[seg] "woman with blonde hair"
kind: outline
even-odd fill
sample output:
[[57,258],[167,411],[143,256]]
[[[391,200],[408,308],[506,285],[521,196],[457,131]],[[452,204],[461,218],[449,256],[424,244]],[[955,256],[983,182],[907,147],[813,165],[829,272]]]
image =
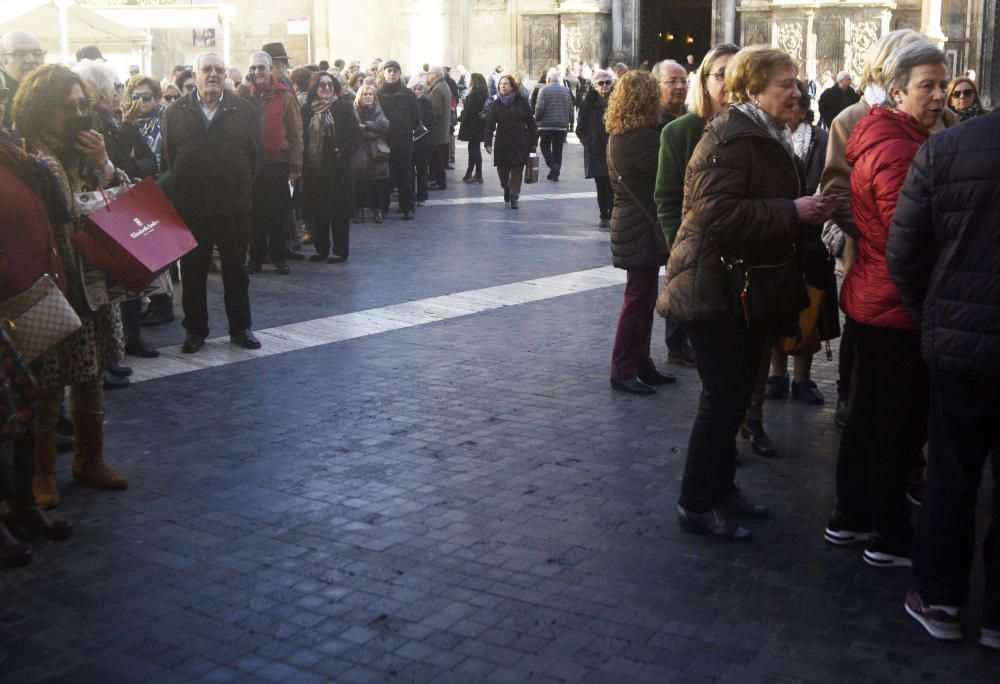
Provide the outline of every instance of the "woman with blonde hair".
[[731,539],[748,539],[751,531],[732,522],[732,516],[764,517],[769,509],[746,498],[735,482],[736,436],[748,407],[768,335],[794,330],[805,293],[800,278],[770,279],[764,300],[742,298],[734,274],[745,273],[759,283],[758,273],[788,272],[800,222],[822,222],[837,209],[836,201],[804,195],[788,125],[800,94],[796,83],[797,65],[790,55],[767,46],[744,48],[732,57],[725,71],[730,106],[708,124],[687,165],[685,212],[667,266],[666,285],[656,308],[661,315],[684,325],[697,353],[697,367],[703,388],[690,437],[678,508],[679,525],[687,532]]
[[389,182],[390,175],[387,136],[391,124],[381,107],[375,85],[364,85],[359,88],[354,101],[354,110],[361,132],[362,142],[352,158],[352,170],[356,185],[357,212],[355,222],[364,222],[366,209],[372,209],[376,223],[382,223],[389,204]]
[[613,349],[610,382],[613,389],[634,394],[647,395],[655,393],[653,386],[676,382],[676,377],[660,374],[650,356],[650,343],[658,284],[659,269],[665,262],[668,252],[666,241],[656,221],[653,191],[656,174],[659,141],[658,122],[659,84],[648,71],[629,71],[622,77],[610,99],[605,118],[605,127],[610,135],[607,151],[607,158],[614,201],[610,225],[610,236],[613,266],[627,271],[627,282]]
[[[708,121],[725,108],[728,96],[725,87],[725,69],[731,57],[739,51],[739,47],[731,43],[722,43],[712,48],[705,56],[699,68],[692,76],[690,111],[663,127],[659,143],[659,158],[654,195],[659,221],[668,242],[673,241],[680,226],[684,191],[684,176],[687,165]],[[668,320],[665,327],[665,341],[668,351],[667,362],[689,366],[695,366],[695,354],[682,327]]]
[[948,87],[946,104],[956,114],[960,122],[988,113],[982,105],[977,88],[973,80],[966,76],[962,76],[952,80]]

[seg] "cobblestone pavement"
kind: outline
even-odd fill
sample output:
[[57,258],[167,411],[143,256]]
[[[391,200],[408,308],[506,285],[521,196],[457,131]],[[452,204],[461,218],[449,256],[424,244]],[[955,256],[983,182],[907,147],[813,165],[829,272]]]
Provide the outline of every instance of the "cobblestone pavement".
[[[947,646],[931,640],[902,610],[910,572],[868,568],[857,550],[830,549],[822,542],[822,528],[833,503],[832,477],[838,436],[832,425],[832,401],[822,408],[768,401],[765,420],[781,457],[765,461],[741,444],[743,489],[773,506],[771,520],[754,525],[749,544],[718,543],[680,533],[674,512],[682,465],[699,386],[694,370],[679,369],[679,382],[651,397],[622,396],[607,387],[609,358],[623,287],[616,285],[148,381],[107,395],[109,460],[131,480],[125,493],[96,493],[72,484],[67,456],[58,465],[64,515],[76,523],[72,541],[36,546],[33,565],[0,573],[0,679],[13,682],[364,681],[413,682],[550,682],[997,681],[1000,656],[977,646],[981,572],[966,615],[967,643]],[[496,202],[423,207],[414,221],[352,226],[351,261],[343,265],[293,263],[291,277],[265,271],[251,279],[257,329],[608,265],[607,233],[597,228],[596,199],[526,200],[517,213]],[[525,194],[587,192],[579,146],[568,147],[562,182],[526,187]],[[498,197],[492,173],[483,186],[462,185],[458,168],[442,198]],[[216,335],[225,334],[219,279],[213,276],[211,313]],[[834,364],[817,360],[817,380],[829,400],[834,399]],[[159,345],[176,345],[184,337],[179,323],[147,333]],[[663,361],[662,322],[656,322],[655,358]]]

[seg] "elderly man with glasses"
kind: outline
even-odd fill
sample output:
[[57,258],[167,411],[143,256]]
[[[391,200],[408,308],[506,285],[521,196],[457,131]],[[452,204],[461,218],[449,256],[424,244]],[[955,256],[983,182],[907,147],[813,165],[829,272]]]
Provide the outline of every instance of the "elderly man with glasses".
[[[41,46],[36,37],[28,32],[20,31],[11,31],[0,37],[0,72],[5,86],[9,91],[9,100],[13,100],[20,82],[30,72],[43,64],[46,52]],[[8,107],[2,122],[4,128],[8,128],[12,125],[11,116],[12,108]]]
[[224,89],[226,70],[222,58],[212,52],[197,57],[195,68],[197,87],[168,109],[164,116],[163,137],[163,160],[174,176],[175,205],[197,239],[198,247],[181,259],[181,272],[184,285],[182,303],[187,334],[181,351],[194,354],[202,347],[209,333],[206,285],[214,245],[219,248],[226,310],[231,342],[247,349],[257,349],[261,345],[251,331],[251,315],[248,289],[249,279],[244,267],[251,224],[253,180],[263,165],[263,142],[257,114],[252,104]]
[[653,73],[659,83],[660,89],[660,113],[659,126],[661,130],[667,124],[683,115],[687,112],[686,101],[688,90],[687,70],[674,60],[664,60],[653,66]]

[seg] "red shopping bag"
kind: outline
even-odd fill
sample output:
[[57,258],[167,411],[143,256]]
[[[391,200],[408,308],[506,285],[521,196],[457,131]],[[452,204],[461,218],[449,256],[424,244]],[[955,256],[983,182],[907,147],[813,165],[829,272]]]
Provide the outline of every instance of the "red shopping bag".
[[175,261],[195,248],[198,242],[162,191],[151,177],[147,177],[103,208],[99,208],[87,216],[83,228],[73,236],[75,245],[94,265],[102,270],[112,279],[121,283],[131,292],[140,292]]

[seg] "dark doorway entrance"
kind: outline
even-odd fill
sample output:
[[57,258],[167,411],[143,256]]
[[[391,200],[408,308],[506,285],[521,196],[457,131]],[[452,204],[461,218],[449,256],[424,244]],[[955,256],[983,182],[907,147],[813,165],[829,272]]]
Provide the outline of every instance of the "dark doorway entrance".
[[642,0],[641,8],[640,39],[641,59],[647,59],[653,62],[665,59],[673,59],[682,65],[686,64],[686,55],[693,55],[697,66],[712,44],[712,0]]

